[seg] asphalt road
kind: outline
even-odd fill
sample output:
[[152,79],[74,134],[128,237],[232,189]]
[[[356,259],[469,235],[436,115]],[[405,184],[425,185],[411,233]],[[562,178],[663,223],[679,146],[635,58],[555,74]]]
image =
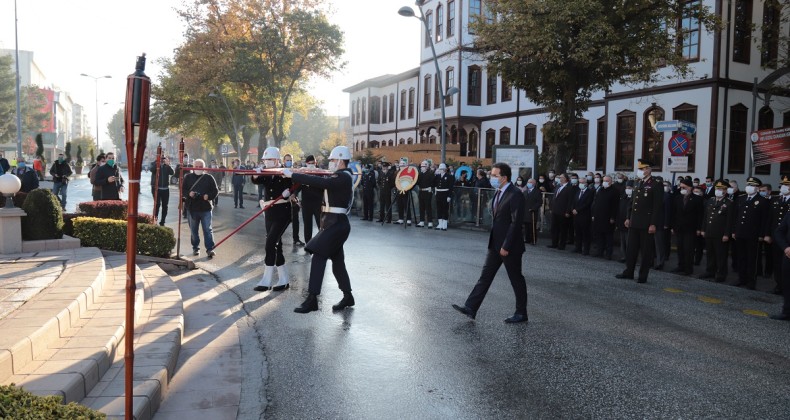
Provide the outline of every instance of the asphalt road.
[[[463,303],[481,271],[488,234],[464,230],[436,231],[352,220],[352,233],[344,251],[357,305],[352,309],[333,314],[330,306],[342,297],[328,266],[318,312],[302,315],[293,312],[306,293],[309,258],[300,247],[292,247],[290,228],[284,236],[292,286],[289,291],[256,293],[252,289],[263,272],[264,225],[262,216],[219,247],[215,259],[196,258],[197,265],[213,274],[244,303],[247,329],[242,354],[247,370],[239,418],[399,418],[742,418],[787,419],[790,405],[790,323],[770,320],[765,315],[780,310],[779,296],[653,271],[646,285],[613,278],[622,268],[622,264],[539,247],[529,247],[523,259],[529,290],[529,324],[508,325],[502,321],[514,312],[515,301],[503,268],[498,275],[474,322],[452,310],[451,303]],[[219,240],[257,211],[249,200],[244,210],[233,209],[230,197],[222,197],[214,217],[215,240]],[[190,251],[188,229],[183,225],[181,250]],[[167,225],[175,227],[176,211],[172,211]]]

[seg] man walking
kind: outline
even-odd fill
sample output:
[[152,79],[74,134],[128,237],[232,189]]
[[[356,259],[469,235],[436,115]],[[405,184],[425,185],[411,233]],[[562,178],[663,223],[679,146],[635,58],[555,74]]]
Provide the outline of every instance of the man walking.
[[67,199],[67,189],[70,175],[72,175],[72,171],[70,165],[65,160],[64,156],[61,152],[51,167],[49,172],[53,180],[53,187],[52,192],[59,200],[63,209],[65,210]]
[[162,157],[159,170],[157,172],[156,162],[152,162],[151,169],[151,185],[152,193],[155,197],[156,201],[154,211],[154,217],[158,216],[160,208],[162,216],[159,222],[160,226],[164,226],[167,213],[168,213],[169,193],[169,180],[174,174],[174,170],[169,164],[169,157]]
[[471,318],[475,320],[476,314],[484,299],[500,266],[504,263],[516,299],[515,315],[505,319],[506,323],[528,322],[527,307],[527,290],[526,281],[522,273],[522,255],[525,250],[522,231],[525,205],[522,192],[510,183],[512,175],[510,166],[504,163],[494,163],[491,172],[491,182],[496,191],[492,204],[493,219],[489,239],[486,259],[479,279],[463,306],[452,304],[453,308]]
[[[233,190],[234,208],[244,208],[243,203],[243,191],[246,180],[245,176],[234,172],[231,179],[232,188]],[[233,170],[242,170],[247,168],[242,166],[239,159],[235,159],[233,162]]]

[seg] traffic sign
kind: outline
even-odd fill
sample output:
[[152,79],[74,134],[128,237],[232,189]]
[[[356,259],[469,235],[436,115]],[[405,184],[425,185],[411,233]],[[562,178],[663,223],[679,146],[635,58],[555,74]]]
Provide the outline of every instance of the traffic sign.
[[691,135],[695,134],[696,130],[696,124],[687,121],[679,120],[680,124],[680,131],[684,132],[690,135]]
[[673,156],[671,157],[667,157],[666,166],[666,171],[671,172],[688,172],[688,156]]
[[690,142],[688,138],[685,134],[681,133],[673,136],[669,139],[668,143],[668,147],[669,151],[672,156],[683,156],[687,155],[690,146]]
[[229,145],[227,144],[222,144],[221,147],[221,154],[228,154],[229,152]]
[[696,125],[690,122],[681,120],[670,120],[666,121],[661,121],[657,122],[655,127],[656,131],[661,132],[681,131],[692,135],[696,132]]

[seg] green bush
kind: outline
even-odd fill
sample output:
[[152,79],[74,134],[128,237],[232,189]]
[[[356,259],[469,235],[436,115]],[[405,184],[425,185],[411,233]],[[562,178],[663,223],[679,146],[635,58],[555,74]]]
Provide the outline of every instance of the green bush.
[[105,414],[72,402],[66,405],[61,404],[62,396],[38,396],[12,385],[0,385],[0,419],[106,419]]
[[[127,225],[126,221],[87,217],[72,218],[74,237],[81,239],[81,245],[85,247],[97,247],[102,249],[126,253]],[[157,257],[169,258],[172,250],[175,245],[175,237],[171,228],[150,224],[138,223],[137,228],[137,253],[139,254]]]
[[[127,220],[128,202],[123,200],[102,200],[98,201],[83,202],[78,204],[78,209],[82,216],[102,218],[118,220]],[[148,224],[156,224],[156,218],[152,215],[138,212],[138,222]]]
[[63,213],[63,219],[64,223],[63,230],[64,235],[74,236],[73,229],[73,219],[77,217],[83,217],[83,215],[76,213]]
[[48,189],[43,189],[39,188],[29,192],[22,206],[26,214],[22,219],[21,227],[23,240],[33,240],[60,239],[63,235],[63,224],[62,209],[58,198]]

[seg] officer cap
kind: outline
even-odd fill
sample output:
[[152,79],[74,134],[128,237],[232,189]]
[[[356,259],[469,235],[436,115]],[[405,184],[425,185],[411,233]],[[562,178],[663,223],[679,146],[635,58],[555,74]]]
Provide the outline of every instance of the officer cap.
[[730,184],[724,180],[717,180],[715,184],[715,188],[723,188],[725,189],[730,188]]
[[789,177],[786,175],[785,175],[781,177],[780,185],[790,185],[790,177]]
[[305,162],[308,163],[315,162],[315,157],[312,155],[307,155],[305,158]]
[[640,169],[651,168],[653,164],[647,160],[641,159],[637,161],[639,162],[638,163],[637,168]]
[[680,181],[681,184],[685,186],[692,187],[693,187],[693,183],[692,180],[685,178],[681,178]]
[[761,186],[762,184],[761,180],[759,178],[753,177],[749,177],[747,180],[747,185],[756,186]]

